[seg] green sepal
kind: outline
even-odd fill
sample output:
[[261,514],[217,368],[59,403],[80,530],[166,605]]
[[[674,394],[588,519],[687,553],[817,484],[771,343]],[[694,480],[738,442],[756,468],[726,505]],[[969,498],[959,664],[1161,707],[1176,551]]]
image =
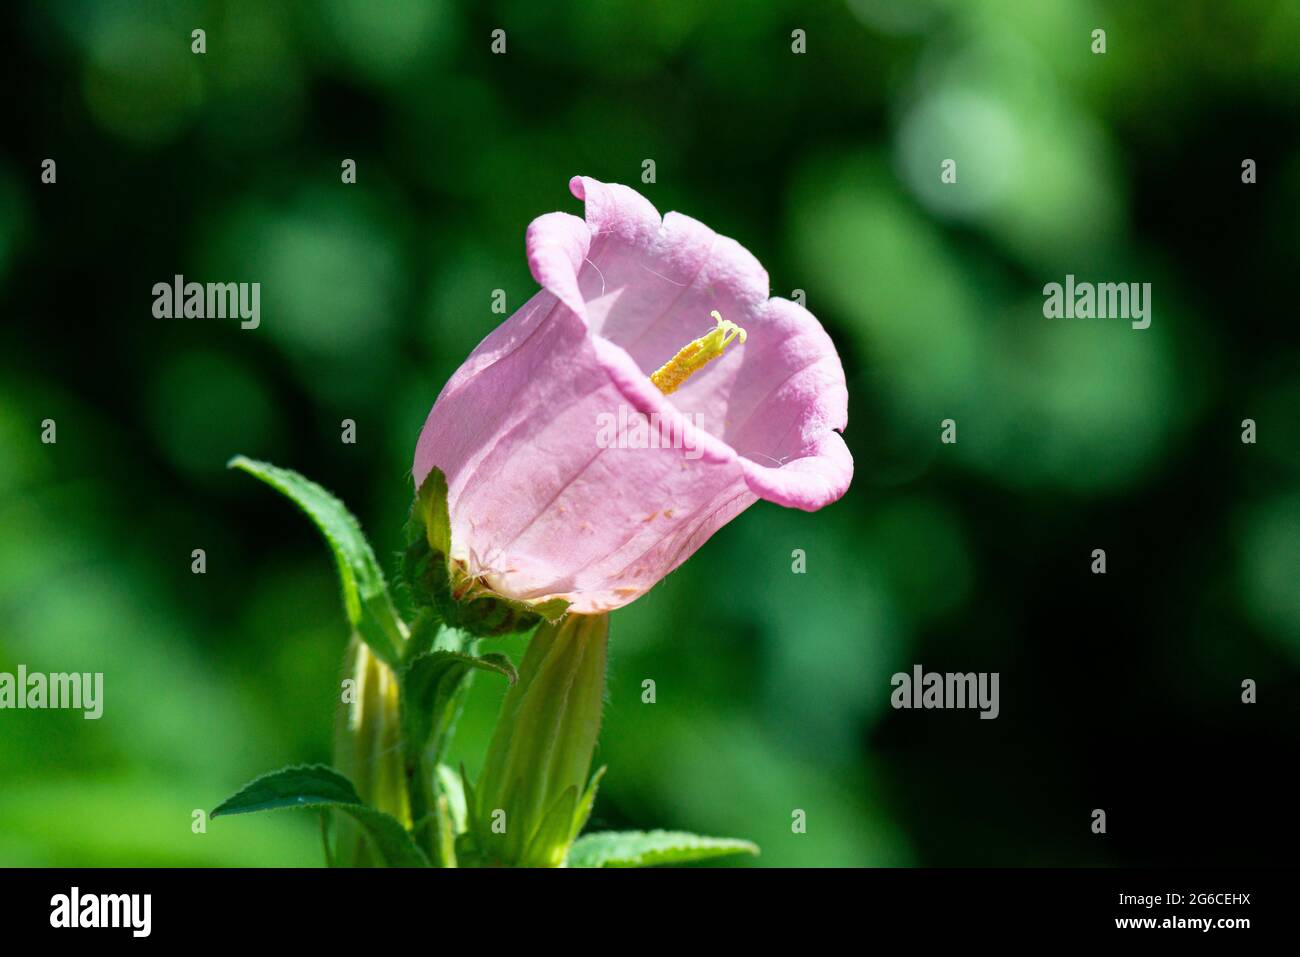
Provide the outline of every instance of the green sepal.
[[415,538],[423,537],[433,552],[446,556],[451,553],[451,527],[448,503],[448,486],[444,473],[435,466],[430,472],[418,490],[411,520],[407,529],[407,541],[409,545]]
[[391,667],[397,668],[401,657],[398,650],[404,641],[404,628],[391,598],[380,566],[357,520],[337,497],[295,471],[235,455],[226,467],[239,469],[257,478],[292,500],[314,523],[329,543],[336,561],[348,621],[379,658]]
[[350,815],[364,828],[384,865],[392,867],[428,867],[431,863],[398,820],[365,804],[350,781],[336,770],[323,765],[285,767],[255,779],[212,811],[210,816],[213,820],[220,816],[288,808],[334,809]]
[[705,837],[684,832],[655,831],[635,832],[599,832],[584,836],[575,841],[568,853],[566,866],[580,868],[621,867],[642,867],[691,862],[743,853],[758,856],[759,848],[751,842],[735,839]]
[[589,783],[575,809],[572,830],[570,839],[576,838],[588,821],[592,811],[600,783],[608,767],[602,765],[592,776]]

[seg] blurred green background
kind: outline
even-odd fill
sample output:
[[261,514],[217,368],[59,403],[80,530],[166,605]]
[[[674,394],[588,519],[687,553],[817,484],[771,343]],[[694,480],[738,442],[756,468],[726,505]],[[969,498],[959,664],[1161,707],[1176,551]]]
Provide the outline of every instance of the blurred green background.
[[[855,483],[844,501],[812,516],[758,503],[649,595],[614,616],[607,712],[597,760],[610,766],[593,821],[597,827],[680,828],[756,839],[765,865],[1268,863],[1292,859],[1300,654],[1300,352],[1293,285],[1300,204],[1300,5],[1294,3],[858,0],[843,2],[183,2],[6,4],[0,38],[6,76],[0,182],[0,671],[104,671],[106,703],[99,722],[72,712],[0,711],[0,865],[301,865],[321,862],[314,816],[288,813],[219,821],[197,836],[189,824],[256,774],[289,763],[326,761],[346,632],[328,550],[288,503],[223,464],[237,452],[300,470],[342,496],[385,556],[399,548],[417,431],[443,382],[500,318],[489,307],[498,287],[514,309],[534,291],[522,250],[528,221],[555,208],[580,213],[566,186],[576,172],[626,183],[744,243],[768,268],[776,295],[799,289],[838,343],[850,382]],[[928,669],[1001,672],[1001,718],[889,709],[890,675],[918,663]],[[1042,286],[1065,277],[1153,283],[1153,325],[1043,319]],[[260,281],[262,325],[153,319],[151,286],[179,273],[200,281]],[[452,755],[476,772],[503,687],[479,679]],[[1259,682],[1259,704],[1239,703],[1243,678]],[[1088,572],[1095,547],[1108,550],[1108,575]],[[939,444],[943,418],[958,421],[957,445]],[[939,184],[944,158],[958,160],[958,184]],[[1110,816],[1105,838],[1088,831],[1096,807]],[[207,575],[191,574],[191,549],[207,550]],[[358,184],[340,184],[342,159],[357,161]],[[57,159],[57,185],[39,183],[45,157]],[[1241,184],[1242,159],[1258,162],[1259,183]],[[1239,441],[1245,417],[1258,422],[1258,445]],[[206,29],[207,54],[190,53],[192,29]],[[507,54],[489,52],[493,29],[506,29]],[[57,421],[57,445],[39,442],[45,418]],[[1091,53],[1092,29],[1107,30],[1107,53]],[[658,703],[641,704],[643,679],[657,681]],[[790,573],[794,548],[807,551],[807,574]],[[344,418],[357,422],[357,444],[340,443]],[[792,810],[807,812],[807,834],[791,833]],[[806,30],[807,53],[791,53],[794,29]]]

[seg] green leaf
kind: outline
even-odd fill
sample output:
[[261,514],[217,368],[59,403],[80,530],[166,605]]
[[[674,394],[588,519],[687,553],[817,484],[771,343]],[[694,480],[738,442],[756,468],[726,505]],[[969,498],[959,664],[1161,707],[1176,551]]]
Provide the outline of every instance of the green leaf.
[[505,655],[495,653],[479,656],[457,652],[438,650],[419,655],[409,663],[402,675],[403,733],[411,749],[431,748],[434,761],[441,749],[455,713],[458,694],[466,677],[475,669],[498,673],[512,684],[518,679],[513,665]]
[[599,832],[581,837],[572,845],[567,860],[568,866],[584,868],[609,867],[641,867],[697,861],[740,853],[759,854],[759,848],[751,842],[735,839],[704,837],[684,832],[651,831],[647,832]]
[[228,467],[239,469],[261,480],[289,498],[303,510],[327,539],[336,560],[348,620],[379,658],[391,667],[397,668],[399,660],[398,648],[403,639],[401,623],[388,591],[381,568],[356,519],[337,498],[320,486],[296,472],[237,455],[228,462]]
[[211,818],[241,813],[290,808],[336,809],[353,817],[366,831],[387,867],[429,867],[429,860],[419,849],[398,820],[365,804],[347,778],[333,769],[322,765],[286,767],[255,779],[211,812]]

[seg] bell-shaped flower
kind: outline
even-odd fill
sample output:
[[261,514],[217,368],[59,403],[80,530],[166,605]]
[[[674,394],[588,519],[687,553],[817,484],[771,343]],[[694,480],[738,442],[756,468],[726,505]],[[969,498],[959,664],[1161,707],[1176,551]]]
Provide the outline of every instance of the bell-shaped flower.
[[806,308],[781,298],[769,298],[768,276],[756,258],[735,241],[682,214],[660,215],[646,199],[628,187],[575,176],[569,190],[585,203],[585,220],[560,211],[541,215],[526,230],[527,261],[542,289],[482,342],[443,388],[419,436],[413,467],[417,488],[434,467],[446,476],[451,564],[476,588],[530,604],[561,598],[574,613],[593,614],[621,607],[644,593],[697,550],[715,531],[759,499],[813,511],[843,496],[852,477],[852,458],[839,433],[847,423],[847,394],[843,368],[830,337]]

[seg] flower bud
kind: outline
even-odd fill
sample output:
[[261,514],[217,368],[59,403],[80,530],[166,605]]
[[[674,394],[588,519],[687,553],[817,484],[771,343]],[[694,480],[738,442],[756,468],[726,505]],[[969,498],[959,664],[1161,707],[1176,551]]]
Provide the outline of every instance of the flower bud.
[[595,780],[588,781],[602,711],[608,630],[608,615],[570,615],[554,623],[543,621],[530,642],[519,669],[519,679],[507,693],[478,785],[471,795],[470,833],[481,863],[491,865],[553,867],[562,865],[569,847],[585,823],[594,795]]
[[[354,784],[359,795],[365,803],[396,818],[407,827],[411,825],[405,778],[399,712],[398,679],[392,670],[374,656],[367,645],[354,633],[345,656],[344,677],[352,682],[344,687],[343,696],[336,715],[334,745],[334,766]],[[365,833],[352,818],[344,814],[334,814],[335,841],[334,862],[336,866],[379,866]]]

